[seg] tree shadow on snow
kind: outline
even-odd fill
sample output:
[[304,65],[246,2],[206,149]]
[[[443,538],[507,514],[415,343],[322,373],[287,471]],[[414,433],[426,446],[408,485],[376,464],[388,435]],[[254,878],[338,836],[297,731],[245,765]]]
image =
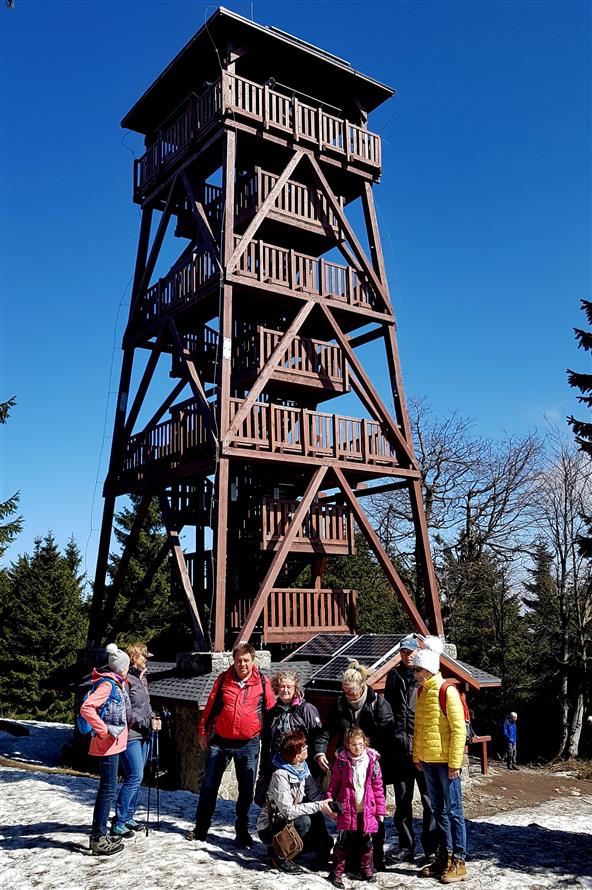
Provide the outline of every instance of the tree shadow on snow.
[[88,826],[75,825],[51,821],[22,825],[0,826],[0,831],[3,835],[0,839],[0,849],[35,849],[52,848],[61,849],[71,852],[80,852],[89,854],[88,840],[83,843],[58,839],[52,835],[59,834],[65,834],[88,835]]
[[[589,835],[556,829],[548,829],[534,822],[524,826],[495,824],[484,822],[474,822],[467,820],[467,842],[469,858],[473,861],[488,861],[499,867],[527,873],[532,877],[537,872],[584,876],[592,876],[592,841]],[[566,879],[566,885],[572,885],[572,881]]]

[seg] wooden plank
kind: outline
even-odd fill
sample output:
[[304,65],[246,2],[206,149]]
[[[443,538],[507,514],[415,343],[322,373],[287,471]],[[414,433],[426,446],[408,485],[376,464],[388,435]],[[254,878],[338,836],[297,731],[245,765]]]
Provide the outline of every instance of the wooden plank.
[[360,529],[366,538],[388,580],[398,595],[417,632],[424,634],[430,634],[424,621],[405,586],[366,515],[360,506],[341,469],[335,466],[334,471],[337,481],[346,501],[353,513]]
[[179,537],[179,533],[172,515],[166,496],[162,494],[158,497],[174,565],[176,565],[187,605],[194,635],[194,640],[197,650],[205,651],[209,648],[189,576]]
[[258,210],[225,266],[227,275],[232,272],[237,261],[249,243],[254,237],[261,224],[269,211],[274,205],[277,198],[296,167],[303,156],[303,152],[299,148],[294,154],[266,198],[260,206]]
[[314,472],[283,539],[278,549],[275,553],[271,563],[252,604],[245,622],[236,641],[243,639],[248,640],[254,628],[282,567],[311,504],[327,472],[327,466],[320,466]]
[[261,371],[236,415],[233,419],[223,440],[225,446],[229,445],[232,439],[251,410],[268,381],[283,358],[304,322],[316,304],[312,300],[306,302],[297,314],[294,320],[282,337],[270,357],[265,363]]
[[377,339],[383,336],[383,327],[379,327],[357,336],[348,336],[347,339],[350,346],[353,350],[359,346],[364,345]]

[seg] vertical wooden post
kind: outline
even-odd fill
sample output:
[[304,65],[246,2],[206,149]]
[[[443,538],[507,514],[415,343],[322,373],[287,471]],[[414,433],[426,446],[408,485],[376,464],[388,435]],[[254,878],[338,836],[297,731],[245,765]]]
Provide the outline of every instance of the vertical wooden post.
[[[224,283],[227,264],[234,248],[234,196],[236,153],[236,133],[228,129],[225,133],[223,181],[225,209],[221,249],[222,266],[224,271],[221,282],[221,296],[219,334],[221,338],[221,346],[218,370],[218,441],[222,441],[230,424],[229,414],[232,354],[232,285]],[[214,651],[224,651],[226,616],[227,561],[227,534],[229,491],[229,458],[219,454],[216,478],[216,496],[217,506],[214,533],[215,565],[215,618]]]

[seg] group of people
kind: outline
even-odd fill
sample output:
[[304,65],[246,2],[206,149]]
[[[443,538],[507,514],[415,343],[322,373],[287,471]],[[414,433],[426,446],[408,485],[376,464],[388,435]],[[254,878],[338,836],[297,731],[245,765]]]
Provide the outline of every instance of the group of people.
[[[249,847],[253,842],[247,819],[253,798],[261,808],[256,827],[262,842],[267,845],[271,867],[296,875],[303,869],[273,841],[289,824],[301,838],[303,849],[314,853],[317,866],[328,865],[331,884],[341,888],[346,870],[356,872],[363,881],[376,881],[376,872],[385,869],[385,787],[393,784],[396,803],[394,822],[399,842],[395,860],[413,862],[417,853],[412,813],[414,786],[418,785],[423,808],[421,840],[423,851],[422,875],[450,883],[466,879],[466,839],[460,775],[466,738],[465,715],[458,690],[451,684],[445,690],[445,708],[440,701],[440,688],[444,682],[439,665],[442,642],[433,636],[421,642],[412,633],[401,642],[401,662],[387,677],[384,696],[378,694],[367,684],[367,668],[353,660],[342,675],[342,689],[323,723],[315,706],[304,700],[296,672],[287,667],[268,681],[255,664],[255,651],[248,642],[239,643],[233,651],[233,664],[217,678],[199,723],[199,740],[205,754],[204,771],[193,828],[187,835],[189,840],[207,840],[222,776],[230,761],[234,761],[238,785],[235,830],[236,845]],[[325,819],[336,822],[337,836],[334,844]]]
[[[245,641],[234,647],[231,666],[217,677],[199,723],[198,738],[206,757],[193,828],[187,839],[205,841],[211,826],[223,772],[233,760],[239,789],[236,804],[235,839],[237,846],[252,846],[248,812],[254,799],[261,808],[256,827],[261,840],[268,848],[270,866],[293,875],[303,870],[277,840],[288,825],[300,840],[298,848],[314,853],[316,866],[329,868],[329,881],[340,888],[347,868],[371,883],[385,866],[385,786],[393,784],[396,804],[394,822],[399,848],[391,860],[414,863],[417,853],[412,808],[415,784],[421,798],[423,817],[420,837],[423,854],[421,874],[448,883],[466,880],[466,837],[460,777],[467,730],[462,702],[456,686],[445,683],[440,670],[441,640],[435,636],[420,640],[413,633],[401,640],[401,663],[388,673],[383,697],[368,686],[366,667],[353,660],[342,675],[342,693],[336,698],[324,723],[315,705],[304,700],[297,672],[287,667],[268,680],[255,664],[255,649]],[[141,827],[134,817],[151,734],[162,728],[150,705],[145,675],[148,652],[145,644],[135,644],[124,651],[111,644],[108,648],[108,666],[92,673],[91,690],[80,710],[94,731],[89,753],[100,758],[100,783],[93,814],[90,847],[94,855],[110,855],[123,849],[122,839]],[[515,761],[515,713],[509,715],[508,766]],[[328,830],[326,819],[336,823],[336,841]],[[120,763],[125,778],[118,792],[117,776]],[[107,825],[112,808],[115,812],[110,832]]]

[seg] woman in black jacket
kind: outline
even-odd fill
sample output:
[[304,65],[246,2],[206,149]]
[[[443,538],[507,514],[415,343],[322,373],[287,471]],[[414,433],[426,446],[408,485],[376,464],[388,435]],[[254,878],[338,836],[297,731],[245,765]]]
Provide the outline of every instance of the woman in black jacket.
[[[317,735],[315,745],[315,759],[320,768],[326,772],[330,769],[327,752],[330,743],[335,739],[338,747],[342,745],[345,732],[350,728],[359,727],[370,740],[370,745],[380,753],[383,781],[385,785],[391,783],[393,739],[394,726],[392,710],[388,702],[367,685],[368,670],[356,661],[352,661],[342,676],[342,694],[333,702],[325,726]],[[380,823],[378,832],[373,834],[374,866],[377,871],[384,871],[384,823]]]
[[125,649],[130,658],[130,668],[127,676],[128,692],[132,708],[132,721],[128,737],[127,749],[120,755],[120,762],[125,777],[117,798],[115,817],[111,834],[118,837],[130,837],[133,831],[140,830],[143,826],[134,818],[139,790],[142,780],[149,749],[151,733],[161,729],[161,719],[153,715],[148,692],[148,685],[145,679],[147,660],[150,654],[145,643],[133,643]]
[[[255,803],[260,806],[264,805],[271,776],[275,768],[273,764],[274,757],[280,750],[281,741],[286,732],[301,731],[304,735],[312,755],[315,747],[317,736],[322,727],[318,710],[314,705],[304,700],[298,675],[294,670],[286,669],[277,673],[271,680],[272,687],[277,697],[276,704],[266,713],[261,738],[261,751],[258,777],[255,794]],[[312,826],[307,835],[306,846],[316,852],[318,864],[326,864],[332,847],[332,842],[327,830],[323,815],[317,813],[311,817]]]

